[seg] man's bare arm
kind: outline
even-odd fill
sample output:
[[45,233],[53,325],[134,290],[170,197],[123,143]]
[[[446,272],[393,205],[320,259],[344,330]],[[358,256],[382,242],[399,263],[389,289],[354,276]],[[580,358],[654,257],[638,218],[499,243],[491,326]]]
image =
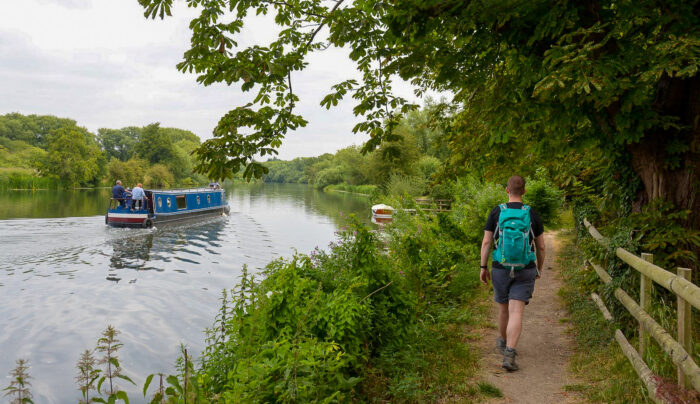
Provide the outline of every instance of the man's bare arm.
[[544,234],[542,234],[535,238],[536,255],[537,261],[537,265],[539,273],[541,274],[545,259],[545,239]]
[[493,240],[493,231],[485,231],[484,236],[482,241],[481,252],[481,263],[480,278],[483,284],[487,284],[490,277],[488,270],[483,268],[483,267],[487,266]]

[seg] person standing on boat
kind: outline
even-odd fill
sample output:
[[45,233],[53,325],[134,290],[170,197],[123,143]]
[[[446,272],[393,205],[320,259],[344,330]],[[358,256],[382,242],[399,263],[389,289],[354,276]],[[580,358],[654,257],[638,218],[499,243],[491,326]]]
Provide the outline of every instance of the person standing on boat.
[[143,206],[143,200],[146,198],[145,193],[142,187],[142,183],[138,183],[132,190],[132,195],[133,205],[135,209],[141,209]]
[[119,201],[120,206],[123,207],[125,206],[124,196],[125,192],[125,190],[122,186],[121,180],[117,180],[115,185],[112,189],[112,194],[113,192],[112,198]]

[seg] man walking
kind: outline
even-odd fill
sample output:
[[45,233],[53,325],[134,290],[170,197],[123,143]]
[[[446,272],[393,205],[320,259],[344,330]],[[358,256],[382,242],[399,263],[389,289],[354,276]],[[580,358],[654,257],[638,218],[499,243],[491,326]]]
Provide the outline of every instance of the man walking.
[[[522,330],[523,311],[533,294],[535,282],[540,276],[545,257],[544,227],[536,212],[522,202],[522,197],[525,193],[525,179],[515,174],[508,181],[506,189],[508,196],[508,203],[497,206],[490,213],[485,226],[481,250],[481,260],[480,279],[485,285],[492,278],[494,300],[498,306],[498,322],[499,336],[497,340],[498,351],[504,355],[502,367],[509,371],[519,370],[515,360],[517,344]],[[492,270],[490,275],[487,267],[491,246],[495,241],[495,249],[492,256]]]

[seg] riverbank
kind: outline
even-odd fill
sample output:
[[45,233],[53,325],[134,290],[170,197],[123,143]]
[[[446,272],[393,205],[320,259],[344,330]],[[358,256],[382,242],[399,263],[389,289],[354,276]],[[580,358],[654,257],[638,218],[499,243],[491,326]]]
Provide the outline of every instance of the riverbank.
[[378,186],[374,185],[351,185],[342,183],[344,184],[329,185],[323,188],[324,191],[329,192],[334,192],[349,193],[363,196],[370,197],[378,192]]

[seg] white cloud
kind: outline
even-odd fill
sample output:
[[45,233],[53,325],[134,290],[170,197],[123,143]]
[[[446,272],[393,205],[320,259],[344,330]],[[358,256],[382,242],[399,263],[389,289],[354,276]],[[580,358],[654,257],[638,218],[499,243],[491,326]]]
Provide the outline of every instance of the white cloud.
[[[229,110],[250,100],[252,93],[242,93],[237,86],[214,85],[207,87],[197,85],[194,74],[182,74],[175,68],[189,44],[189,22],[195,14],[180,1],[173,11],[173,17],[165,20],[147,20],[136,0],[123,1],[89,0],[25,0],[3,4],[0,22],[0,114],[11,112],[46,114],[69,117],[93,131],[100,127],[115,128],[159,122],[163,125],[191,130],[204,139],[211,137],[211,132],[221,116]],[[352,134],[351,129],[358,120],[352,113],[352,103],[349,99],[329,111],[319,106],[319,101],[328,92],[331,85],[357,74],[347,56],[347,51],[340,49],[328,49],[321,54],[313,55],[307,70],[293,74],[293,87],[302,99],[297,109],[309,122],[308,126],[288,135],[280,151],[280,158],[317,155],[367,140],[365,136]],[[269,17],[257,19],[242,36],[241,45],[268,40],[276,30]],[[396,89],[401,95],[412,97],[410,85],[397,82]]]

